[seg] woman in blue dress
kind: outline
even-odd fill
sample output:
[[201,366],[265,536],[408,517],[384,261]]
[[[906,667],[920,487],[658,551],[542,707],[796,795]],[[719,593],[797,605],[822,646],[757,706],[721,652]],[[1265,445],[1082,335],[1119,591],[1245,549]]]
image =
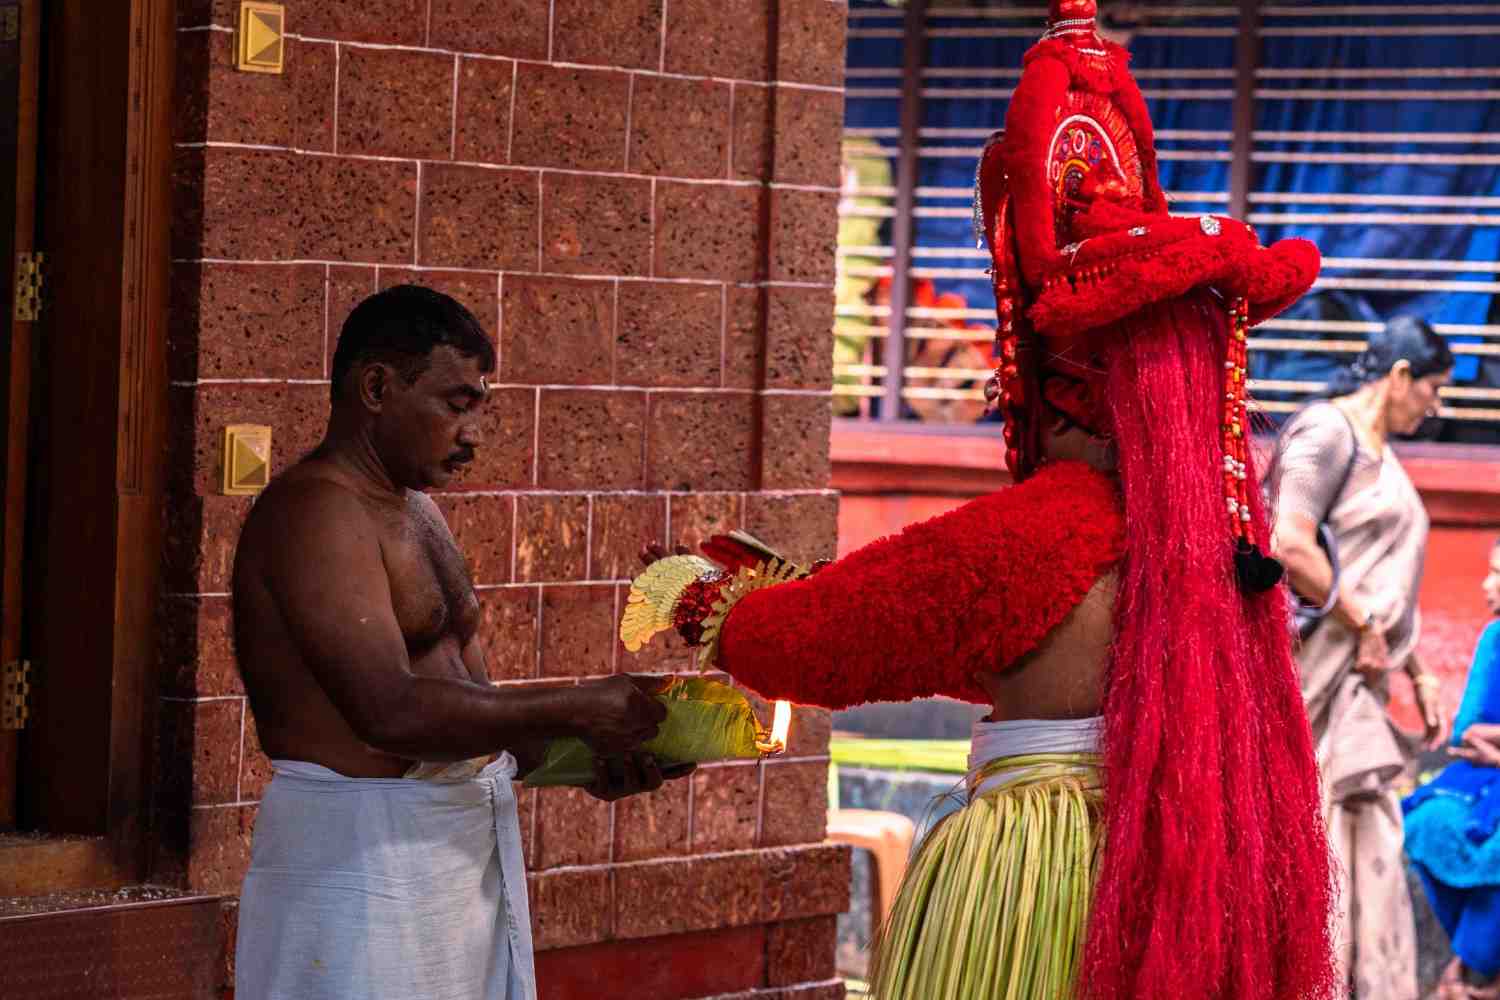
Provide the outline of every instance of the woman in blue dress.
[[[1439,996],[1447,1000],[1487,1000],[1500,997],[1500,623],[1497,619],[1486,628],[1478,642],[1461,707],[1456,718],[1450,753],[1458,759],[1405,800],[1406,850],[1423,883],[1437,917],[1449,935],[1457,958],[1445,974]],[[1485,597],[1492,613],[1500,616],[1500,544],[1491,548],[1489,573],[1484,582]]]

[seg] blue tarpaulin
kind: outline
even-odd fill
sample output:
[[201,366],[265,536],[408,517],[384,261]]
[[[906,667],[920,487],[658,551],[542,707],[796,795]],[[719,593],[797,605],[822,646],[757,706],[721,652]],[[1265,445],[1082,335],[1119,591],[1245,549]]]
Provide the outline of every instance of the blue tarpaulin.
[[[1258,334],[1284,346],[1254,353],[1254,378],[1295,384],[1259,397],[1291,403],[1306,396],[1349,356],[1324,350],[1288,350],[1290,340],[1358,342],[1372,324],[1405,313],[1424,317],[1449,336],[1461,354],[1454,381],[1461,386],[1500,387],[1500,360],[1482,353],[1500,340],[1494,304],[1500,200],[1500,4],[1346,3],[1264,5],[1256,90],[1250,218],[1264,241],[1295,235],[1315,240],[1327,261],[1319,288],[1292,313]],[[976,156],[987,132],[999,128],[1025,52],[1042,31],[1045,10],[1035,5],[932,6],[927,26],[914,276],[932,278],[939,292],[958,292],[976,309],[993,307],[967,213]],[[1224,212],[1229,201],[1238,6],[1104,5],[1103,23],[1127,42],[1157,130],[1163,186],[1172,193],[1175,212]],[[850,24],[847,129],[894,155],[899,143],[903,8],[864,0],[853,0]],[[1473,440],[1500,439],[1500,422],[1449,421],[1443,436]]]

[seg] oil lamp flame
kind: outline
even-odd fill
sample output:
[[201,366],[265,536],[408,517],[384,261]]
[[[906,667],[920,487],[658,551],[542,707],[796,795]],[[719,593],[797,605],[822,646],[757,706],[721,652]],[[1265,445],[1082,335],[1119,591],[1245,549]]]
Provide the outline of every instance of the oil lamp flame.
[[783,754],[786,750],[791,720],[791,707],[789,701],[779,700],[774,703],[773,721],[771,730],[756,741],[756,747],[763,755],[770,756]]
[[784,750],[787,745],[791,721],[791,707],[788,701],[778,700],[775,704],[774,710],[772,732],[772,741]]

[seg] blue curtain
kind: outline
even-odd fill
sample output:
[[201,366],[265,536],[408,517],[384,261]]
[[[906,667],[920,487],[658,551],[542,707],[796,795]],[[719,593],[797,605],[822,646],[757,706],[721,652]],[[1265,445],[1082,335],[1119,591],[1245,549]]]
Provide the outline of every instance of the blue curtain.
[[[1434,2],[1412,2],[1397,14],[1320,16],[1314,3],[1263,20],[1251,205],[1252,220],[1265,241],[1296,235],[1314,240],[1330,261],[1319,289],[1286,318],[1308,322],[1375,322],[1410,313],[1442,326],[1456,346],[1483,343],[1500,319],[1489,284],[1500,245],[1500,12],[1458,15],[1440,12]],[[921,251],[915,265],[950,272],[934,279],[938,292],[959,292],[976,308],[993,304],[965,210],[982,134],[1003,126],[1007,91],[1017,80],[1023,54],[1041,33],[1041,22],[1007,4],[989,4],[930,18],[926,55],[916,242]],[[1132,66],[1147,97],[1159,138],[1162,181],[1179,211],[1226,211],[1230,168],[1236,17],[1206,16],[1200,4],[1180,17],[1163,17],[1155,3],[1153,21],[1131,35]],[[853,0],[850,21],[848,128],[885,130],[880,142],[894,153],[898,140],[902,55],[902,9],[886,3]],[[1312,383],[1323,381],[1348,356],[1313,350],[1256,351],[1254,377]],[[1460,354],[1456,383],[1500,387],[1500,361],[1470,351]],[[1500,441],[1500,424],[1449,420],[1444,437]],[[1280,340],[1359,339],[1361,333],[1299,330],[1285,324],[1262,335]],[[1295,402],[1307,392],[1259,393],[1264,398]]]

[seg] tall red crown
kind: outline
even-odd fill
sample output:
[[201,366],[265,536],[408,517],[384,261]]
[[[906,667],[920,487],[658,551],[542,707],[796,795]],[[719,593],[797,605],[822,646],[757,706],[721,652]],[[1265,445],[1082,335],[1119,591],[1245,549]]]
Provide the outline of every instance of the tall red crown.
[[1043,370],[1064,365],[1080,340],[1148,306],[1211,287],[1222,299],[1232,324],[1226,365],[1224,433],[1226,505],[1237,538],[1251,545],[1245,476],[1248,422],[1245,410],[1245,344],[1248,328],[1293,304],[1315,281],[1321,260],[1314,245],[1304,240],[1285,240],[1264,248],[1249,225],[1222,216],[1172,217],[1159,181],[1153,131],[1145,101],[1128,69],[1129,53],[1097,34],[1095,0],[1051,0],[1049,29],[1025,57],[1025,68],[1006,115],[1006,128],[987,144],[978,168],[975,222],[992,253],[992,277],[997,305],[996,373],[989,394],[1006,412],[1007,457],[1016,476],[1026,477],[1041,460]]

